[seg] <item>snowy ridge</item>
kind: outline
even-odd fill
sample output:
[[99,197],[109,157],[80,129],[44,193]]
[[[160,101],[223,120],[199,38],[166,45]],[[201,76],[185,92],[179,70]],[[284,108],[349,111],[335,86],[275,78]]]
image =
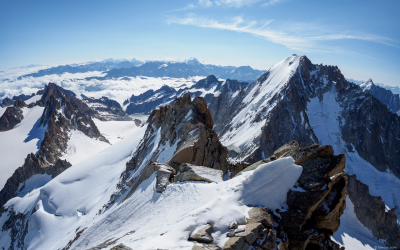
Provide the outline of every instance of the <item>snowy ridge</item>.
[[240,111],[232,120],[229,126],[233,129],[224,134],[221,140],[224,145],[241,149],[252,147],[251,146],[253,139],[260,135],[261,129],[267,121],[266,116],[275,105],[271,101],[285,86],[285,85],[297,70],[299,63],[300,56],[293,55],[273,66],[266,74],[266,78],[263,82],[257,81],[255,86],[250,85],[252,88],[250,92],[245,96],[241,105],[243,107]]
[[[265,206],[275,209],[284,206],[287,191],[295,184],[303,169],[295,164],[292,158],[286,158],[262,165],[254,171],[250,171],[229,181],[209,184],[189,182],[170,184],[163,194],[155,193],[155,175],[143,182],[135,193],[124,202],[112,207],[100,216],[98,212],[107,201],[117,183],[119,175],[124,169],[124,164],[130,154],[129,148],[135,147],[144,131],[142,127],[138,131],[105,151],[71,167],[41,188],[33,191],[22,198],[14,198],[6,204],[18,212],[28,211],[36,207],[36,212],[30,217],[30,226],[26,237],[27,249],[60,249],[75,237],[75,232],[87,227],[79,239],[72,245],[72,249],[86,249],[97,246],[111,237],[136,249],[150,249],[162,247],[188,249],[193,248],[193,243],[186,241],[189,235],[196,227],[212,222],[215,230],[214,237],[217,244],[221,246],[227,241],[226,231],[233,219],[244,222],[249,208],[246,204]],[[9,231],[1,231],[0,235],[2,239],[7,239]],[[0,220],[4,220],[5,213]]]

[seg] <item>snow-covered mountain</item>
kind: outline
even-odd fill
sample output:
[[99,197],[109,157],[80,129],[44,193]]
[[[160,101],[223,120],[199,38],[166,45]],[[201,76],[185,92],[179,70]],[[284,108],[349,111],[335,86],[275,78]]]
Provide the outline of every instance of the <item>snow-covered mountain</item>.
[[[330,66],[314,65],[305,57],[294,55],[275,65],[255,82],[233,91],[227,90],[218,93],[207,100],[214,122],[214,129],[218,134],[223,145],[228,148],[231,161],[236,163],[243,162],[254,162],[265,158],[272,154],[278,147],[288,141],[297,140],[303,147],[316,143],[332,145],[336,153],[343,153],[347,155],[346,171],[351,174],[355,174],[360,181],[370,187],[369,194],[381,197],[388,208],[397,210],[397,215],[400,215],[398,207],[400,184],[399,179],[400,175],[398,162],[399,137],[399,117],[394,114],[379,100],[356,85],[347,81],[337,67]],[[161,102],[156,105],[162,106]],[[356,212],[362,210],[357,208]],[[361,217],[365,215],[356,215]]]
[[106,72],[105,76],[99,77],[91,77],[87,79],[96,79],[101,80],[117,78],[143,76],[154,77],[163,77],[184,78],[198,76],[206,76],[212,74],[224,79],[233,79],[245,81],[252,81],[258,78],[264,71],[252,69],[250,66],[243,66],[239,67],[231,66],[227,66],[205,65],[201,63],[195,58],[191,58],[182,62],[176,61],[148,61],[144,62],[133,59],[131,61],[125,60],[121,61],[117,60],[106,60],[99,62],[95,62],[84,64],[58,66],[40,70],[37,72],[24,75],[19,77],[19,79],[31,77],[40,77],[48,75],[68,73],[84,73],[94,71]]
[[229,79],[225,80],[219,80],[213,75],[211,75],[201,80],[191,86],[177,89],[165,85],[159,89],[155,90],[149,90],[139,95],[133,95],[123,103],[127,114],[135,114],[139,113],[148,114],[153,110],[161,106],[168,105],[176,98],[181,96],[186,93],[189,93],[192,98],[199,96],[204,97],[206,101],[210,101],[212,97],[217,96],[224,90],[236,91],[249,84],[247,83]]
[[394,94],[389,90],[385,88],[379,86],[373,83],[372,79],[368,79],[367,81],[359,85],[365,91],[371,94],[384,104],[387,105],[390,111],[400,114],[400,101],[399,94]]
[[[7,249],[125,249],[285,249],[339,249],[340,245],[350,249],[370,249],[387,246],[400,247],[399,221],[400,171],[398,150],[400,146],[400,118],[375,96],[345,79],[337,67],[312,64],[308,57],[293,55],[278,63],[251,84],[227,79],[219,74],[206,74],[213,65],[203,65],[193,58],[184,62],[147,62],[131,69],[116,69],[108,71],[104,79],[147,71],[157,76],[178,70],[188,74],[197,70],[209,76],[189,86],[166,85],[131,95],[122,106],[107,97],[96,99],[78,95],[52,84],[24,102],[22,97],[15,102],[6,102],[0,110],[4,115],[0,118],[1,138],[15,137],[15,147],[1,152],[0,159],[7,159],[6,154],[16,154],[13,167],[1,166],[12,175],[0,194],[2,208],[0,212],[0,247]],[[146,124],[131,119],[148,115]]]

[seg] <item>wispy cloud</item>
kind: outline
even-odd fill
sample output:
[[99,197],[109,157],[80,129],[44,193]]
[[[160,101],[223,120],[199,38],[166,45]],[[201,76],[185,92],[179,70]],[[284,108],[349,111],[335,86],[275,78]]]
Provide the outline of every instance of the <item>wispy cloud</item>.
[[272,27],[273,20],[269,20],[261,24],[256,21],[247,21],[239,16],[235,17],[227,22],[221,22],[216,20],[199,17],[193,14],[184,18],[171,17],[167,21],[168,24],[191,25],[201,27],[227,30],[244,33],[248,33],[255,36],[263,38],[274,43],[281,44],[290,49],[303,52],[345,52],[341,49],[324,45],[321,42],[328,41],[350,39],[367,41],[387,45],[400,49],[400,45],[399,42],[392,39],[380,36],[369,34],[349,32],[336,33],[326,27],[318,26],[311,24],[299,23],[289,24],[287,23]]
[[261,5],[265,6],[269,6],[281,3],[289,0],[269,0],[265,2]]
[[261,6],[269,6],[284,2],[289,0],[197,0],[197,3],[192,3],[188,4],[184,7],[176,9],[167,12],[182,11],[184,11],[193,9],[198,8],[207,8],[219,6],[224,7],[233,7],[238,8],[246,6],[250,6],[256,4],[261,4]]

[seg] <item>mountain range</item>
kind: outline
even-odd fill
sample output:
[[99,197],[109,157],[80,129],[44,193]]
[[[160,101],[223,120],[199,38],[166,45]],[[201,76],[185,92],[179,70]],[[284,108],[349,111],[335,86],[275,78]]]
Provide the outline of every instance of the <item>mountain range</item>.
[[220,78],[227,79],[234,79],[244,81],[253,81],[266,71],[252,69],[250,66],[242,66],[238,67],[232,66],[219,66],[208,64],[201,64],[195,57],[182,62],[176,61],[139,61],[135,59],[129,60],[104,60],[100,62],[90,62],[85,64],[65,65],[40,70],[34,73],[23,75],[18,78],[21,79],[28,77],[39,77],[47,75],[69,73],[82,73],[94,71],[101,71],[105,73],[106,76],[89,78],[87,79],[95,79],[102,80],[114,78],[134,77],[139,76],[185,78],[195,76],[201,76],[214,75]]
[[[305,56],[292,55],[271,67],[267,72],[259,72],[249,68],[233,68],[204,65],[194,59],[183,62],[148,62],[128,68],[116,66],[122,62],[106,61],[101,64],[113,65],[100,80],[141,75],[160,77],[208,76],[194,84],[179,88],[166,85],[131,96],[122,105],[106,96],[99,98],[80,96],[53,83],[36,93],[3,100],[0,121],[0,138],[2,142],[0,153],[1,169],[6,175],[1,181],[0,204],[0,247],[7,249],[288,249],[369,249],[400,246],[399,217],[400,183],[400,118],[398,114],[399,96],[377,86],[370,80],[360,85],[347,81],[337,66],[315,65]],[[73,67],[63,67],[35,74],[68,72]]]

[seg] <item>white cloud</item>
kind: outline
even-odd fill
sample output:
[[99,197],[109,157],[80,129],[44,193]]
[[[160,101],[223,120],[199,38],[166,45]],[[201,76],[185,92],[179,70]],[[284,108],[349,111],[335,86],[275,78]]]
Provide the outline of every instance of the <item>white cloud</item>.
[[270,0],[266,1],[264,4],[263,2],[263,6],[268,6],[273,5],[287,1],[289,0]]
[[182,8],[175,9],[167,12],[182,11],[184,11],[197,8],[207,8],[215,6],[228,7],[232,7],[239,8],[245,6],[249,6],[253,5],[257,3],[262,3],[262,6],[268,6],[277,4],[289,0],[198,0],[196,4],[189,4]]
[[348,39],[360,40],[378,43],[398,48],[400,49],[399,42],[388,38],[370,34],[348,32],[336,33],[325,27],[317,26],[312,24],[300,23],[289,23],[281,24],[274,27],[270,27],[273,20],[269,20],[259,26],[258,21],[246,21],[241,17],[239,16],[232,19],[228,22],[222,22],[215,20],[191,15],[185,18],[169,18],[167,22],[171,24],[191,25],[201,27],[233,31],[252,34],[252,35],[263,38],[274,43],[281,44],[290,49],[303,52],[345,52],[342,49],[334,47],[325,46],[320,42],[328,41]]

